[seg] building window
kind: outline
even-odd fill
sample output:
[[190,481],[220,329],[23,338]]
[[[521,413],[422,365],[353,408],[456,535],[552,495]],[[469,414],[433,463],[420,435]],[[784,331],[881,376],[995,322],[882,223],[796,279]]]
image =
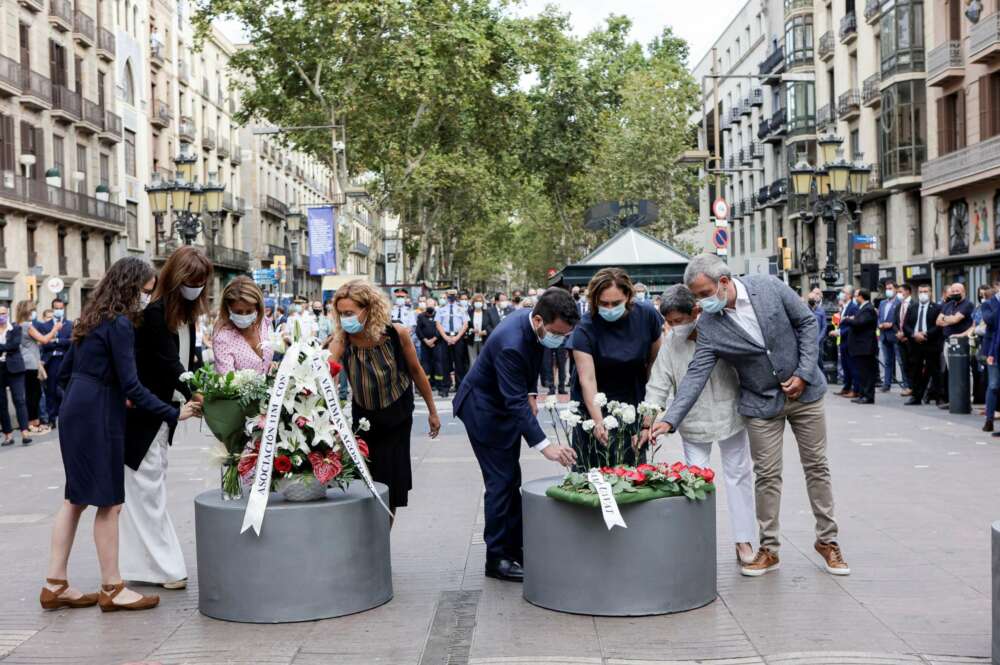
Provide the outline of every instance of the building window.
[[125,102],[131,105],[135,106],[135,88],[134,77],[130,60],[126,62],[124,69],[123,82],[123,97]]
[[850,160],[855,160],[859,159],[860,151],[860,146],[859,129],[855,128],[850,131],[849,138],[849,154],[848,156]]
[[136,134],[128,129],[124,130],[125,156],[125,168],[127,176],[136,177]]
[[38,261],[35,239],[37,227],[33,224],[29,224],[27,227],[27,246],[28,264],[29,268],[36,266]]
[[787,68],[805,64],[812,65],[814,44],[813,37],[813,17],[810,15],[796,16],[785,23],[785,63]]
[[964,254],[968,252],[968,232],[969,212],[966,200],[959,200],[951,203],[948,214],[949,246],[949,254]]
[[110,189],[111,184],[110,181],[110,156],[106,154],[101,154],[99,161],[99,183]]
[[1000,72],[994,72],[979,78],[980,141],[1000,134]]
[[888,259],[888,212],[886,203],[883,199],[879,204],[877,208],[878,218],[878,239],[879,258],[883,260]]
[[138,207],[136,203],[131,202],[127,202],[126,209],[126,226],[128,246],[134,249],[139,249],[138,218]]
[[815,131],[816,121],[815,94],[814,83],[810,81],[796,81],[787,83],[786,90],[786,102],[787,124],[789,134],[811,133]]
[[65,227],[60,227],[57,232],[58,266],[59,274],[64,275],[68,274],[67,258],[66,251],[66,236],[68,232]]
[[104,237],[104,271],[107,272],[110,268],[112,264],[112,243],[113,241],[112,236],[108,235]]
[[909,210],[915,211],[910,216],[909,229],[909,239],[910,255],[915,257],[923,254],[923,211],[922,202],[919,192],[909,194],[906,200]]
[[880,35],[881,45],[881,76],[883,80],[896,74],[924,70],[923,17],[923,3],[918,0],[899,0],[894,4],[887,5],[882,14]]
[[43,168],[39,147],[37,143],[37,135],[36,128],[28,122],[21,121],[20,125],[21,135],[21,153],[34,155],[36,158],[36,162],[29,166],[24,167],[27,179],[39,179],[39,174],[43,173]]
[[964,148],[966,144],[965,137],[965,92],[961,89],[954,93],[937,99],[938,134],[937,139],[939,156]]
[[898,177],[919,175],[921,163],[926,159],[925,88],[922,82],[910,80],[895,84],[882,91],[881,138],[881,156],[880,163],[884,182]]
[[68,173],[65,164],[65,159],[64,140],[62,136],[53,134],[53,165],[59,172],[64,184],[68,181]]
[[76,161],[77,165],[77,172],[82,175],[82,176],[77,183],[77,191],[82,194],[86,194],[88,190],[87,185],[88,166],[87,163],[87,146],[78,144],[77,149]]
[[81,235],[81,250],[82,272],[82,277],[90,277],[89,262],[89,234],[84,231]]
[[762,250],[766,250],[767,246],[767,226],[766,219],[762,216],[761,220],[760,229],[760,245]]

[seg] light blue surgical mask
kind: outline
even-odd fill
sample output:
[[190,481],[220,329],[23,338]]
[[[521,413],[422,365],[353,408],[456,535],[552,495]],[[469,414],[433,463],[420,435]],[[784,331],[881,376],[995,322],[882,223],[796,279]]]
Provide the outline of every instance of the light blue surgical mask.
[[341,316],[341,325],[344,331],[350,334],[356,334],[362,331],[364,327],[357,316]]
[[[713,314],[721,312],[725,307],[729,297],[720,297],[718,292],[714,295],[709,297],[703,298],[699,300],[699,305],[703,311],[709,314]],[[721,282],[719,287],[722,288]]]
[[66,312],[62,309],[55,309],[57,310],[53,310],[53,315],[54,319],[61,321],[64,317]]
[[542,345],[550,349],[557,349],[563,346],[564,343],[567,336],[565,335],[557,334],[546,331],[544,336],[541,340]]
[[257,319],[257,312],[255,311],[248,314],[237,314],[230,310],[229,313],[231,322],[239,329],[248,329]]
[[612,322],[619,320],[625,314],[626,308],[625,303],[622,303],[614,307],[609,308],[605,307],[599,307],[599,314],[605,321]]

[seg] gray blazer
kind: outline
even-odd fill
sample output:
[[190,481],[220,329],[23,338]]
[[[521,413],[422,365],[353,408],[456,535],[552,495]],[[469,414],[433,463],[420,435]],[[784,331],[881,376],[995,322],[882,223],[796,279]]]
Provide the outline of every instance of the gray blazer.
[[779,384],[794,375],[804,379],[806,386],[798,401],[809,403],[821,399],[826,391],[826,380],[818,368],[817,323],[813,314],[792,289],[777,278],[770,276],[749,276],[737,279],[746,287],[765,340],[763,347],[753,340],[725,311],[715,314],[702,313],[697,324],[697,346],[686,375],[679,385],[676,398],[662,420],[669,423],[676,429],[700,396],[718,360],[726,360],[736,369],[740,382],[739,414],[752,418],[773,418],[782,412],[786,399]]

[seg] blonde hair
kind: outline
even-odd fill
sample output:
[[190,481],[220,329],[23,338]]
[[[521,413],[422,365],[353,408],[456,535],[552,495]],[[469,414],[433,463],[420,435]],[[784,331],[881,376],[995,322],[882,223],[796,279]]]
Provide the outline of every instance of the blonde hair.
[[15,311],[15,323],[24,323],[31,320],[31,312],[35,310],[37,306],[35,302],[30,300],[22,300],[17,303]]
[[258,319],[257,326],[261,323],[265,317],[263,293],[254,281],[245,275],[240,275],[227,284],[223,290],[219,309],[213,330],[216,332],[226,325],[231,324],[229,311],[230,305],[240,301],[255,305]]
[[391,322],[391,310],[389,302],[385,294],[380,290],[362,280],[353,280],[343,285],[335,292],[332,302],[332,310],[337,319],[338,329],[337,337],[341,342],[347,337],[340,323],[340,315],[337,305],[341,300],[350,300],[366,311],[367,315],[364,324],[364,333],[370,338],[374,340],[380,339]]

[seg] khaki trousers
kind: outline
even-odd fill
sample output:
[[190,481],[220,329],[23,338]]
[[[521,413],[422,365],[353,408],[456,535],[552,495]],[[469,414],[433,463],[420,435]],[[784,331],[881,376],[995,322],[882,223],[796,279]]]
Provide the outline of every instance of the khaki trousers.
[[790,425],[797,443],[806,481],[808,495],[816,522],[816,536],[818,541],[828,543],[837,541],[838,529],[834,517],[834,504],[829,466],[826,454],[827,438],[825,420],[824,398],[811,403],[788,400],[782,412],[773,418],[750,418],[747,424],[756,477],[755,484],[756,511],[760,534],[760,546],[778,552],[780,527],[779,518],[782,486],[783,440],[786,421]]

